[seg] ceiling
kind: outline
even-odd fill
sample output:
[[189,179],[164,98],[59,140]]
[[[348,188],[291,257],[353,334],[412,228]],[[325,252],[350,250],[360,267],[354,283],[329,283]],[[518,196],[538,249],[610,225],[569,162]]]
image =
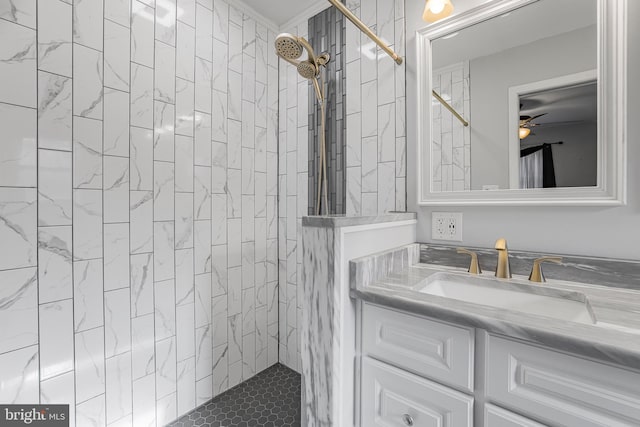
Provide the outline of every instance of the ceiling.
[[322,0],[243,0],[247,5],[254,9],[257,13],[271,21],[280,27],[285,23],[298,16],[307,10],[318,10],[318,2],[326,3],[326,7],[330,7],[329,3]]

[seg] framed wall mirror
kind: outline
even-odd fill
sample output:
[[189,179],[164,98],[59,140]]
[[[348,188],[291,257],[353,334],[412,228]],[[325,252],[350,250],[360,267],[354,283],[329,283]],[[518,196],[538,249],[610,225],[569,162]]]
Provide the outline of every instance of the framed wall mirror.
[[417,35],[418,63],[418,204],[425,205],[617,205],[626,203],[626,0],[498,0],[489,2],[419,31]]

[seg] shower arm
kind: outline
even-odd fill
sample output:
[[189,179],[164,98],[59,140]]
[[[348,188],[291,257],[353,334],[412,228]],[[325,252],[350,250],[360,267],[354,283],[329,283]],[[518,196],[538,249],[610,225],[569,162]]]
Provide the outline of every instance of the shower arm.
[[337,9],[373,41],[395,61],[399,65],[401,65],[403,61],[402,57],[401,57],[390,48],[373,32],[339,0],[327,0]]

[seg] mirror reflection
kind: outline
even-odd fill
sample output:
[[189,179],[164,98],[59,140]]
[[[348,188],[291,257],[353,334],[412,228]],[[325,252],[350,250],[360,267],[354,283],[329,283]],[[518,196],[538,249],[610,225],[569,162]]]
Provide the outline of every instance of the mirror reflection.
[[519,110],[518,138],[520,143],[519,173],[519,188],[587,187],[597,185],[597,85],[595,80],[587,83],[539,91],[518,96]]
[[[595,186],[598,178],[597,67],[597,0],[539,0],[502,15],[448,34],[432,41],[432,87],[435,93],[432,99],[431,192]],[[459,118],[447,108],[446,103],[459,114]]]

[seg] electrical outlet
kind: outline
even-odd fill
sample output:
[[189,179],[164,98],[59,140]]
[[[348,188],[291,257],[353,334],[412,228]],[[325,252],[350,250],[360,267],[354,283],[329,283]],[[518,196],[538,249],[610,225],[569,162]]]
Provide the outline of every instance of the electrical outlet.
[[447,212],[432,212],[432,239],[437,240],[462,241],[462,213],[458,212],[457,213]]

